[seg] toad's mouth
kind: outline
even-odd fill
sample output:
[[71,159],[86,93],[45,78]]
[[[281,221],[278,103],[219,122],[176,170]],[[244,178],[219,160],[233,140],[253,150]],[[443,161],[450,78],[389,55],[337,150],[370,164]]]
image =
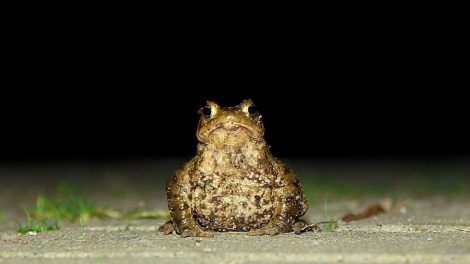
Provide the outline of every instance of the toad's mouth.
[[230,134],[247,133],[251,135],[256,137],[259,136],[259,131],[250,126],[246,125],[242,123],[232,122],[229,122],[225,123],[221,123],[213,127],[207,131],[207,135],[209,136],[214,134],[223,133]]
[[196,134],[199,141],[202,142],[206,142],[215,140],[219,141],[221,140],[223,141],[238,138],[241,140],[258,140],[263,138],[264,131],[261,125],[255,125],[251,122],[244,120],[225,120],[227,119],[219,120],[215,119],[199,127]]

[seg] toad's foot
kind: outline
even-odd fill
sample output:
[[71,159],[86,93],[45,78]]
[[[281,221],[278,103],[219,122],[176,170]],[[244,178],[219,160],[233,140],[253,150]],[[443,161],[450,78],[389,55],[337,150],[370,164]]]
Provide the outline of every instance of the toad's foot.
[[283,233],[294,232],[298,234],[306,232],[319,232],[320,230],[318,226],[307,223],[303,220],[299,220],[291,227],[293,228],[287,228],[286,226],[280,225],[269,225],[264,227],[260,229],[252,230],[248,232],[248,235],[253,236],[271,235],[272,236],[277,235]]
[[[181,237],[213,237],[213,233],[211,232],[207,232],[194,228],[187,228],[181,233]],[[159,227],[158,231],[162,232],[166,235],[171,234],[175,231],[176,231],[173,225],[173,221],[169,221]]]
[[162,225],[157,229],[159,232],[163,232],[166,235],[173,233],[175,230],[173,226],[173,222],[171,221],[167,221],[166,223]]
[[295,234],[299,235],[303,233],[310,232],[321,232],[321,230],[318,224],[313,224],[309,222],[306,222],[302,220],[296,222],[293,227],[293,232],[294,230]]
[[186,229],[181,233],[181,237],[212,237],[214,236],[212,232],[208,232],[200,230],[194,229],[190,228],[192,229]]
[[282,228],[277,227],[273,226],[275,227],[266,227],[249,231],[248,234],[250,236],[255,236],[270,235],[272,236],[277,235],[284,232]]

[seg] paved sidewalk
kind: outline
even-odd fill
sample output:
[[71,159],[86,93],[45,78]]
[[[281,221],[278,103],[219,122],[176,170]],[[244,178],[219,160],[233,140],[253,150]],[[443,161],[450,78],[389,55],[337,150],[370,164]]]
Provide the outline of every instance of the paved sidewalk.
[[470,209],[467,202],[461,201],[450,203],[439,201],[415,201],[409,205],[407,213],[394,212],[341,226],[333,232],[310,233],[301,235],[287,234],[274,237],[250,237],[241,233],[219,234],[212,238],[181,238],[175,235],[165,236],[156,232],[157,224],[163,222],[156,220],[134,220],[130,230],[124,231],[129,221],[98,221],[86,227],[69,227],[56,231],[40,233],[35,236],[27,235],[19,236],[14,232],[2,231],[0,245],[0,263],[123,263],[148,263],[158,260],[158,263],[281,263],[291,262],[298,263],[369,263],[470,263]]
[[[408,198],[399,201],[399,206],[391,212],[355,222],[340,225],[334,232],[307,233],[302,235],[286,234],[277,236],[249,237],[242,233],[219,233],[213,238],[181,238],[176,235],[165,236],[155,230],[165,220],[94,220],[82,228],[77,224],[68,224],[64,222],[60,230],[41,233],[34,235],[18,235],[15,230],[15,225],[12,221],[21,210],[15,209],[4,201],[0,209],[9,218],[0,223],[0,263],[177,263],[470,263],[470,199],[467,195],[452,198],[440,195],[420,198]],[[329,202],[329,214],[337,219],[351,208],[357,211],[380,199],[367,198],[362,200],[340,199]],[[313,204],[308,216],[313,221],[325,220],[321,203]],[[132,204],[147,195],[143,193],[126,197],[125,201]],[[165,203],[148,200],[153,209],[164,208]],[[6,195],[8,189],[3,185],[0,189]],[[125,230],[129,223],[133,224],[129,230]]]

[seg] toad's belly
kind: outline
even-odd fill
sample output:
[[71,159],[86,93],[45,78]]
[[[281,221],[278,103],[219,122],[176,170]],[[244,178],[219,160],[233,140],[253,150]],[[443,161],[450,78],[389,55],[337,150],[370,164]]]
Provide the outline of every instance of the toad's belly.
[[198,222],[204,229],[218,231],[246,231],[259,228],[263,226],[269,221],[273,214],[274,210],[274,196],[271,188],[256,182],[249,182],[232,180],[226,182],[210,181],[206,181],[194,187],[192,195],[193,201],[193,215]]

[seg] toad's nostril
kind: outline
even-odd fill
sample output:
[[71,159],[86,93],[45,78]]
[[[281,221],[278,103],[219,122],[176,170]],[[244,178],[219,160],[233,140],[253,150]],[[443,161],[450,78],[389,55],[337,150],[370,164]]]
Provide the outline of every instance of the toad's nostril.
[[233,115],[228,115],[226,118],[227,122],[231,122],[235,121],[235,116]]

